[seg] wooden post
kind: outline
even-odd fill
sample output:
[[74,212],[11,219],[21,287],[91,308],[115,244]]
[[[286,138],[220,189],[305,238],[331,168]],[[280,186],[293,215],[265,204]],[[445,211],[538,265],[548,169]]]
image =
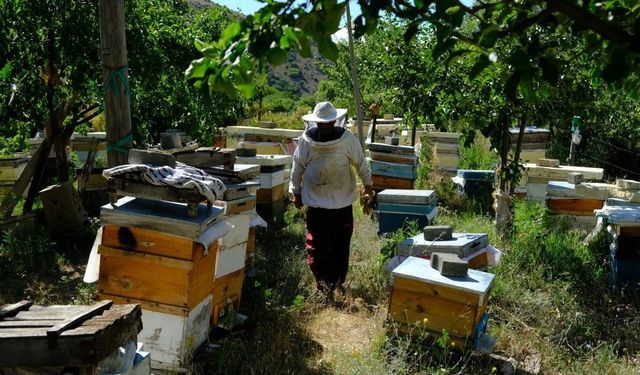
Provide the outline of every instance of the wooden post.
[[131,147],[131,116],[130,109],[127,58],[124,12],[124,0],[99,0],[100,39],[103,65],[103,92],[105,104],[106,136],[108,144],[108,166],[112,167],[127,163],[128,151]]
[[[353,81],[354,98],[356,110],[356,123],[358,134],[358,138],[362,148],[364,149],[365,136],[363,132],[363,117],[361,93],[359,83],[359,79],[354,50],[350,9],[349,2],[346,3],[347,26],[350,58],[352,79]],[[374,143],[374,139],[372,138],[371,142]]]

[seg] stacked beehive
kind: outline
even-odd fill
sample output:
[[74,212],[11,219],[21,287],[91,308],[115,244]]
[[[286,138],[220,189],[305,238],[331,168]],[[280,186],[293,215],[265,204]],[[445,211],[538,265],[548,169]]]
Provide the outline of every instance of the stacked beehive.
[[96,160],[100,160],[105,165],[107,161],[106,132],[90,132],[85,135],[74,133],[71,139],[71,147],[73,151],[77,153],[79,159],[84,163],[87,159],[90,152],[94,151]]
[[492,201],[491,192],[492,194],[494,188],[495,174],[495,170],[458,170],[456,177],[451,178],[458,188],[458,192],[476,200],[486,206]]
[[[521,143],[520,160],[523,162],[535,162],[536,160],[545,158],[546,152],[550,138],[550,130],[533,126],[534,127],[525,127]],[[518,128],[510,128],[511,145],[512,149],[516,150],[518,136],[520,129]]]
[[[631,202],[618,198],[609,198],[603,208],[595,211],[595,215],[599,218],[603,218],[608,224],[607,230],[610,235],[610,284],[615,289],[619,289],[625,287],[630,287],[636,291],[640,290],[640,204]],[[640,202],[637,198],[635,200]]]
[[195,217],[188,217],[186,204],[124,197],[114,204],[102,206],[101,217],[103,225],[101,243],[99,247],[100,265],[98,288],[100,299],[110,299],[117,303],[139,303],[143,311],[143,328],[140,341],[145,342],[151,354],[155,367],[173,367],[182,365],[198,346],[205,341],[208,335],[213,304],[214,279],[220,246],[220,237],[232,228],[222,217],[222,209],[199,204]]
[[378,232],[382,234],[394,231],[400,229],[407,224],[407,222],[415,221],[419,229],[432,223],[437,213],[436,200],[435,192],[430,190],[415,190],[393,189],[386,189],[378,193],[377,198],[377,211],[379,226]]
[[578,173],[583,175],[584,180],[598,181],[603,179],[604,174],[604,170],[600,168],[569,166],[560,165],[558,159],[538,159],[537,164],[529,163],[524,163],[525,171],[515,192],[525,194],[528,200],[544,202],[546,197],[547,184],[551,181],[566,181],[570,174]]
[[587,230],[590,230],[596,223],[596,219],[593,215],[594,210],[603,208],[604,202],[604,198],[594,197],[584,194],[580,194],[576,188],[582,183],[576,179],[574,175],[574,179],[570,182],[560,181],[552,181],[547,184],[546,195],[546,203],[550,214],[555,216],[567,218],[573,226]]
[[432,165],[435,172],[445,175],[455,176],[457,170],[460,157],[460,152],[459,139],[461,135],[460,133],[437,132],[427,132],[424,137],[429,141],[424,143],[432,146]]
[[257,191],[257,202],[256,209],[258,213],[263,219],[269,223],[280,223],[284,222],[284,215],[290,172],[292,157],[288,155],[258,155],[253,157],[238,157],[236,162],[241,163],[255,164],[260,166],[260,186]]
[[379,143],[372,143],[368,145],[369,153],[367,160],[371,168],[373,184],[373,189],[377,190],[392,189],[412,189],[417,171],[417,159],[414,148],[410,146],[396,146]]
[[258,155],[292,155],[296,145],[294,139],[302,135],[303,130],[289,129],[281,129],[277,128],[273,129],[256,127],[240,126],[231,126],[227,128],[227,147],[256,149]]

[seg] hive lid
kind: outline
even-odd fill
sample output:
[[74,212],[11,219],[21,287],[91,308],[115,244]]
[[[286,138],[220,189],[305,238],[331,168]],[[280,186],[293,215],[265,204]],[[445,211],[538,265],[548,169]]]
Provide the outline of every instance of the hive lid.
[[427,205],[435,202],[436,196],[435,192],[432,190],[422,190],[400,189],[387,189],[378,193],[377,198],[377,202],[394,203]]
[[493,284],[496,275],[472,269],[469,269],[467,276],[450,277],[441,275],[437,270],[431,267],[429,260],[410,256],[397,267],[393,271],[393,276],[415,280],[429,284],[438,285],[478,295],[483,295],[487,293]]

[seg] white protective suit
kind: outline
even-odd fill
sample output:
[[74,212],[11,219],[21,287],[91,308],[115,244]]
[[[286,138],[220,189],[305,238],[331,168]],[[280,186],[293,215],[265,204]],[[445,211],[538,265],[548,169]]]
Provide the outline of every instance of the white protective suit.
[[339,209],[350,205],[356,200],[358,195],[355,188],[356,180],[351,166],[355,167],[364,185],[372,186],[371,172],[359,143],[355,136],[349,131],[344,131],[341,137],[335,140],[326,142],[317,142],[309,138],[306,131],[300,138],[296,151],[293,157],[293,164],[291,173],[290,190],[292,194],[301,194],[302,203],[310,207],[316,207],[328,209]]

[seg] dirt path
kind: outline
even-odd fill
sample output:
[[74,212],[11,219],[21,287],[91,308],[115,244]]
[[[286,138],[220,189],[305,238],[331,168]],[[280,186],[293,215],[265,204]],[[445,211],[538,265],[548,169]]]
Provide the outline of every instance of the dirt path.
[[374,351],[374,347],[382,336],[384,313],[367,314],[358,312],[352,313],[333,308],[327,308],[319,311],[315,319],[310,323],[308,330],[316,341],[323,346],[323,351],[318,361],[318,366],[322,363],[330,365],[338,373],[342,373],[343,368],[361,360],[365,357],[370,357]]

